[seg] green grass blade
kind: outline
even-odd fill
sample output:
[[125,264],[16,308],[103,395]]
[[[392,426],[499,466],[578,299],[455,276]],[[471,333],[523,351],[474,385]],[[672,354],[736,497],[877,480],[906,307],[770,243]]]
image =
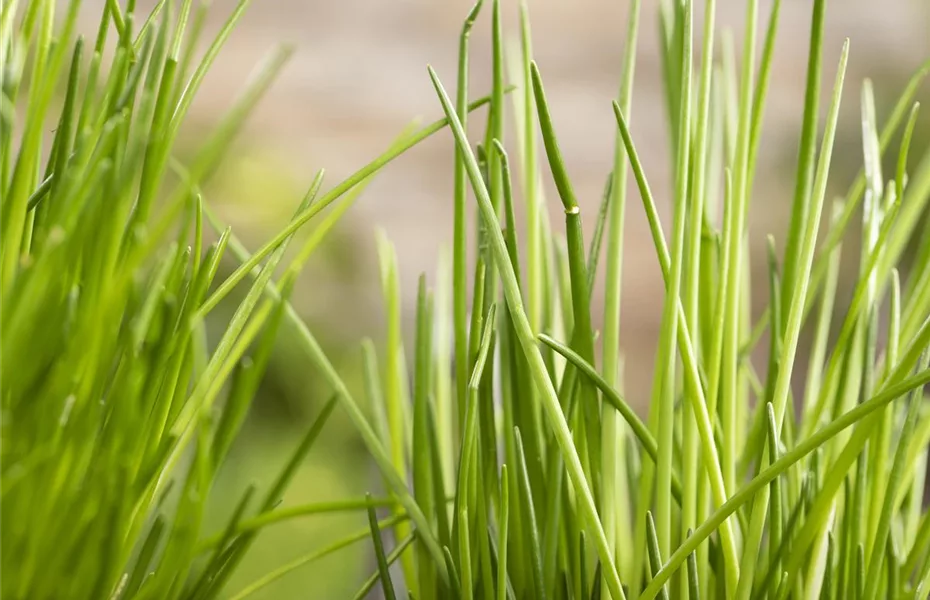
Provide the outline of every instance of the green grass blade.
[[[396,597],[385,552],[382,541],[380,528],[378,526],[378,522],[374,507],[368,506],[368,519],[378,567],[378,574],[386,600],[395,600]],[[367,594],[367,590],[356,594],[356,598],[362,598]],[[403,547],[402,543],[397,547]]]
[[[651,511],[646,511],[647,530],[647,549],[650,566],[651,574],[653,578],[661,567],[662,563],[661,551],[657,534],[656,526]],[[664,600],[668,600],[668,593],[664,586],[659,589],[658,597]]]
[[498,534],[497,591],[496,600],[507,600],[508,566],[508,541],[510,506],[509,496],[510,484],[507,465],[503,464],[501,468],[501,510],[498,525]]
[[[653,461],[657,460],[658,454],[658,443],[648,428],[639,418],[635,412],[615,389],[608,385],[605,379],[586,361],[578,354],[566,346],[546,335],[541,333],[539,340],[562,356],[589,379],[598,389],[609,404],[621,415],[636,437],[643,448]],[[682,490],[678,475],[673,472],[671,483],[673,497],[680,502],[682,501]]]
[[[717,448],[703,387],[699,373],[683,308],[679,301],[678,306],[678,344],[684,368],[686,385],[693,393],[687,395],[692,404],[692,409],[696,418],[702,449],[704,466],[709,478],[714,502],[719,506],[723,505],[727,498]],[[614,103],[614,112],[629,158],[631,165],[643,198],[663,272],[667,273],[670,260],[663,240],[654,202],[637,153],[632,141],[627,123],[618,105]],[[725,552],[732,572],[736,570],[739,560],[737,556],[732,527],[727,521],[721,531]]]
[[[456,145],[455,151],[454,182],[453,256],[453,304],[458,416],[460,427],[464,426],[467,381],[469,365],[468,361],[467,314],[467,245],[466,236],[467,214],[466,208],[467,192],[467,185],[464,162],[460,151]],[[457,97],[456,98],[456,112],[463,125],[467,122],[468,110],[469,56],[469,42],[470,32],[480,10],[483,0],[478,0],[472,8],[463,25],[459,40]]]
[[478,200],[482,218],[493,233],[489,237],[496,265],[503,282],[503,287],[518,339],[525,355],[548,422],[553,429],[570,478],[576,492],[580,509],[602,562],[608,565],[604,567],[612,596],[619,600],[625,598],[606,537],[601,526],[589,484],[586,480],[566,422],[560,408],[556,392],[546,370],[546,366],[535,343],[535,339],[524,310],[518,284],[509,262],[509,257],[485,186],[461,125],[455,116],[453,108],[435,73],[430,68],[430,75],[453,131],[457,143],[466,156],[468,175]]
[[[430,409],[429,405],[432,341],[431,323],[432,299],[426,288],[425,274],[420,276],[419,283],[417,313],[414,405],[412,461],[413,465],[413,483],[415,498],[429,520],[433,520],[436,509],[433,503],[432,463],[440,458],[431,454],[429,441],[430,419]],[[430,563],[428,546],[418,544],[417,557],[418,592],[425,597],[434,594],[436,590],[435,574]]]
[[720,526],[723,521],[737,510],[776,477],[849,427],[858,423],[889,403],[912,390],[930,382],[930,370],[924,370],[884,389],[874,396],[836,419],[790,449],[777,461],[761,472],[748,483],[735,492],[724,506],[717,509],[668,559],[662,569],[644,591],[641,597],[647,600],[654,598],[659,589],[681,565],[695,548]]
[[[441,547],[436,539],[431,535],[426,518],[413,497],[404,480],[395,469],[377,434],[370,424],[344,381],[339,375],[312,333],[289,302],[286,306],[285,317],[296,336],[299,345],[309,356],[312,363],[317,367],[328,384],[332,387],[361,435],[366,447],[371,454],[392,491],[404,507],[410,519],[420,531],[418,535],[428,541],[431,556],[436,563],[440,565],[440,574],[445,582],[445,565]],[[239,269],[251,262],[248,253],[241,251],[241,245],[240,249],[232,248],[233,252],[242,264]],[[277,286],[269,284],[264,291],[273,298],[280,298]]]

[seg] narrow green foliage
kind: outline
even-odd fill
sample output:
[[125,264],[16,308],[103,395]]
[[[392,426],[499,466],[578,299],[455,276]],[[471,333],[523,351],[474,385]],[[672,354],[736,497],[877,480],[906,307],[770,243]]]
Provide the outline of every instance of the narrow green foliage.
[[[382,541],[381,532],[378,523],[374,507],[369,505],[368,512],[368,519],[376,558],[378,566],[378,574],[386,600],[394,600],[396,597],[390,573],[389,566]],[[365,597],[367,590],[356,595],[358,597]]]
[[[863,166],[852,182],[837,182],[833,161],[850,48],[843,44],[830,96],[821,101],[828,1],[811,2],[807,62],[787,229],[769,234],[762,261],[748,227],[771,194],[757,185],[784,4],[747,0],[743,35],[717,31],[717,1],[663,0],[658,7],[663,97],[670,156],[640,153],[651,142],[630,119],[642,1],[632,0],[622,37],[612,159],[599,207],[577,196],[553,117],[560,112],[533,57],[528,3],[475,2],[460,29],[455,102],[429,68],[444,118],[403,132],[378,157],[326,191],[318,170],[288,223],[252,253],[211,209],[203,191],[234,139],[291,54],[286,46],[271,51],[215,128],[186,162],[176,149],[195,98],[251,1],[237,0],[207,41],[208,2],[161,0],[141,16],[134,2],[103,1],[93,42],[78,36],[80,0],[12,2],[0,6],[0,49],[4,54],[0,117],[0,352],[4,356],[0,469],[0,595],[12,598],[247,598],[341,549],[370,539],[373,571],[355,597],[484,599],[821,598],[926,598],[930,589],[930,516],[923,504],[930,432],[925,389],[930,383],[930,242],[924,234],[930,197],[930,154],[920,136],[918,98],[930,61],[921,63],[886,115],[882,106],[896,94],[866,79],[859,88]],[[453,139],[451,259],[442,252],[432,293],[422,275],[410,324],[399,254],[384,233],[376,238],[385,330],[361,345],[363,404],[292,304],[301,271],[384,166],[448,125]],[[214,482],[234,447],[286,330],[330,397],[309,410],[314,419],[267,489],[246,487],[214,532],[203,530]],[[621,306],[629,172],[640,196],[664,289],[648,406],[623,384],[623,353],[639,351],[621,334]],[[290,498],[288,486],[332,422],[341,407],[378,469],[383,496],[317,501]],[[266,526],[365,512],[369,526],[280,566],[237,591],[227,589]],[[471,33],[488,26],[491,95],[470,103]],[[551,176],[565,222],[550,222],[543,184]],[[487,104],[480,145],[467,139],[466,121]],[[646,178],[664,157],[670,178],[661,185]],[[469,240],[469,195],[477,200],[476,236]],[[320,220],[294,250],[298,231],[318,215]],[[217,274],[231,256],[238,266],[224,279]],[[845,192],[827,205],[829,189],[848,184]],[[581,213],[590,207],[591,228],[587,239]],[[591,312],[603,309],[603,331]],[[695,49],[694,23],[704,24]]]

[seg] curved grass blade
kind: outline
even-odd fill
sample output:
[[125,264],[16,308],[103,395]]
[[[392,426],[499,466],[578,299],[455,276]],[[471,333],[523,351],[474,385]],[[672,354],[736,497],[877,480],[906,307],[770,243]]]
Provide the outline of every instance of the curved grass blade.
[[[339,375],[314,336],[291,304],[287,303],[284,315],[296,336],[298,343],[317,367],[343,405],[391,490],[405,510],[410,519],[418,529],[418,537],[426,540],[431,550],[430,555],[437,565],[444,582],[446,581],[445,563],[440,545],[430,531],[427,519],[417,504],[405,482],[395,469],[388,454],[382,445],[378,435],[372,427],[344,381]],[[240,270],[251,262],[249,255],[240,244],[239,248],[232,248],[234,254],[241,263]],[[265,287],[265,292],[273,299],[280,298],[280,292],[274,284],[270,284]],[[244,276],[252,273],[250,269],[245,271]]]
[[465,154],[468,175],[478,200],[482,217],[492,234],[488,236],[496,265],[502,280],[505,296],[514,324],[516,334],[526,358],[548,422],[553,429],[577,498],[578,504],[604,567],[609,589],[613,597],[619,600],[626,600],[614,563],[612,554],[600,522],[589,484],[586,479],[568,427],[560,408],[559,401],[525,313],[520,292],[488,193],[460,122],[456,117],[451,103],[434,71],[430,68],[429,73],[458,144]]
[[[424,127],[401,143],[391,147],[385,152],[326,193],[310,207],[304,211],[283,230],[266,243],[249,257],[225,280],[202,306],[200,310],[201,315],[206,314],[240,282],[256,266],[267,256],[273,252],[282,242],[330,204],[379,170],[394,159],[448,125],[448,118],[444,118]],[[470,103],[468,109],[472,111],[490,102],[490,95]]]
[[[645,451],[654,462],[658,455],[658,444],[646,425],[639,418],[635,412],[615,389],[608,385],[606,381],[591,365],[575,352],[566,346],[544,334],[539,334],[538,339],[561,355],[590,380],[601,392],[604,398],[624,419],[631,429]],[[682,498],[681,484],[677,474],[672,474],[672,492],[675,499],[681,502]]]
[[849,427],[858,423],[902,395],[907,393],[930,382],[930,370],[923,370],[893,385],[887,387],[871,398],[839,417],[796,445],[775,462],[734,493],[728,501],[714,512],[670,557],[663,567],[646,589],[641,597],[647,600],[654,598],[659,589],[681,565],[692,551],[712,533],[716,530],[725,519],[731,515],[776,477]]

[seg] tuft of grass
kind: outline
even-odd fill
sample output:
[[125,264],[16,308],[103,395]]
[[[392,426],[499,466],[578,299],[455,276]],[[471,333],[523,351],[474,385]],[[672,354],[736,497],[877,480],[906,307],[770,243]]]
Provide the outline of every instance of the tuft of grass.
[[[930,244],[919,237],[930,190],[930,149],[911,147],[925,62],[882,121],[869,80],[860,87],[863,169],[844,194],[829,203],[832,158],[851,47],[824,48],[825,0],[812,3],[808,66],[790,220],[784,239],[767,238],[766,309],[752,322],[748,227],[781,3],[771,5],[758,62],[759,2],[750,0],[739,54],[725,31],[719,56],[715,1],[666,0],[658,11],[672,167],[672,223],[663,226],[637,141],[632,102],[641,2],[631,1],[613,130],[617,139],[605,192],[588,240],[532,44],[527,3],[520,2],[518,34],[507,44],[507,2],[475,3],[461,31],[455,102],[430,67],[443,119],[402,133],[380,156],[325,192],[320,170],[282,231],[252,253],[214,214],[200,191],[250,111],[287,59],[287,49],[274,50],[199,152],[182,165],[173,149],[194,95],[249,1],[241,0],[204,54],[196,55],[206,5],[161,0],[138,28],[135,3],[106,2],[93,48],[75,36],[77,0],[58,18],[54,0],[0,8],[0,42],[5,55],[0,120],[2,407],[0,594],[13,598],[246,598],[275,581],[350,544],[371,540],[375,560],[356,597],[472,598],[924,598],[930,590],[930,514],[923,504],[930,431],[925,389],[930,379]],[[383,344],[364,341],[364,399],[353,394],[289,299],[301,268],[378,171],[403,152],[448,126],[455,140],[451,261],[441,261],[434,283],[420,276],[413,344],[405,346],[397,256],[383,235],[378,244],[387,328]],[[280,328],[289,328],[332,394],[268,490],[246,489],[220,532],[202,531],[206,497],[256,394]],[[666,291],[648,417],[642,421],[623,390],[620,302],[630,172],[647,218]],[[337,408],[346,410],[380,472],[385,494],[277,509],[289,482]],[[225,585],[264,527],[291,519],[347,511],[367,516],[368,527],[284,565],[237,591]],[[469,104],[469,33],[483,18],[491,27],[492,92]],[[837,295],[840,262],[852,218],[861,218],[857,275],[848,305]],[[238,286],[247,288],[216,339],[208,338],[203,319]],[[564,227],[548,220],[542,182],[551,176],[564,214]],[[595,330],[592,282],[604,264],[604,331]],[[468,140],[464,123],[472,110],[489,105],[482,142]],[[286,252],[297,231],[335,202],[297,252]],[[830,96],[820,99],[825,63],[836,64]],[[478,233],[468,240],[469,196],[474,196]],[[232,256],[240,266],[220,282],[220,260]],[[704,23],[699,62],[693,28]]]
[[[295,518],[387,505],[396,515],[377,527],[394,527],[410,519],[425,530],[426,519],[392,463],[384,461],[385,477],[394,484],[390,498],[277,508],[292,478],[341,400],[360,425],[368,422],[343,386],[321,412],[260,502],[253,500],[259,490],[247,488],[222,532],[205,531],[202,524],[212,484],[242,426],[266,370],[278,330],[299,321],[298,334],[333,380],[341,381],[287,299],[304,264],[369,181],[389,161],[445,126],[446,120],[406,132],[376,160],[325,193],[320,170],[297,205],[289,230],[253,256],[211,211],[200,190],[222,159],[224,152],[290,55],[288,47],[275,48],[256,69],[240,96],[191,159],[183,164],[175,154],[176,143],[193,100],[209,69],[250,2],[240,0],[203,53],[197,53],[208,3],[160,1],[147,16],[137,13],[134,3],[106,2],[93,44],[75,34],[81,1],[5,2],[0,10],[0,51],[3,55],[0,154],[2,353],[2,452],[0,458],[1,595],[5,597],[211,598],[229,595],[225,585],[263,527]],[[249,288],[216,339],[209,339],[204,322],[211,310],[244,278]],[[294,233],[329,204],[339,203],[284,263]],[[296,561],[303,565],[367,537],[367,531]],[[246,264],[225,281],[218,277],[220,262],[232,255]],[[246,596],[297,566],[277,570],[240,593]],[[443,556],[435,536],[417,535],[438,560]],[[370,451],[384,453],[372,431]],[[463,107],[466,112],[488,102],[487,98]]]

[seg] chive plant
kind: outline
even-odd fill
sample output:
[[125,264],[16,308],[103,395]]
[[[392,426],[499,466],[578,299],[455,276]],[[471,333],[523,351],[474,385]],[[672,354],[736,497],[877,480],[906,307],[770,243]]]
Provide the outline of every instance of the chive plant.
[[[541,73],[533,59],[527,4],[520,3],[519,40],[504,59],[517,90],[505,108],[499,1],[491,0],[493,91],[485,138],[475,145],[466,135],[463,111],[468,80],[468,34],[483,6],[473,7],[461,36],[456,102],[451,101],[436,71],[428,71],[455,139],[454,230],[456,260],[451,278],[441,265],[435,294],[451,295],[453,309],[432,306],[421,278],[413,364],[406,374],[418,391],[391,399],[380,391],[397,373],[367,370],[372,415],[413,412],[413,428],[380,427],[382,447],[405,446],[406,460],[425,475],[409,479],[431,526],[427,533],[443,544],[444,562],[424,563],[427,553],[411,553],[418,576],[401,582],[411,597],[614,598],[910,598],[930,595],[930,522],[922,503],[930,435],[922,390],[930,380],[930,307],[924,241],[915,261],[903,255],[926,218],[928,158],[908,160],[919,106],[915,100],[930,63],[925,61],[882,122],[869,80],[860,85],[863,168],[846,192],[828,201],[832,159],[851,46],[824,48],[825,0],[812,2],[808,62],[790,222],[784,242],[750,243],[747,226],[782,3],[775,0],[761,28],[759,2],[749,0],[742,46],[738,53],[728,35],[718,51],[714,2],[670,1],[659,12],[673,179],[672,222],[663,228],[630,116],[641,3],[631,2],[618,98],[614,105],[616,146],[604,196],[589,240],[583,238],[580,209],[561,152]],[[648,419],[641,420],[622,392],[620,295],[627,188],[631,172],[648,221],[666,290]],[[836,299],[843,244],[855,218],[861,218],[857,275],[848,307]],[[756,322],[750,309],[752,249],[767,248],[766,308]],[[606,252],[605,330],[593,329],[591,283]],[[477,204],[474,284],[467,288],[467,183]],[[565,214],[565,229],[547,221],[542,181],[550,177]],[[429,332],[451,328],[455,333],[455,378],[436,364],[448,358]],[[452,460],[424,431],[457,431]],[[501,118],[513,113],[517,160],[510,159]],[[396,366],[403,358],[401,346],[389,341],[383,362]],[[522,200],[527,218],[523,227],[514,221],[514,205]],[[808,359],[799,354],[802,336],[814,336]],[[443,389],[455,389],[457,410],[449,410]],[[703,22],[702,44],[695,46],[694,22]],[[803,391],[790,385],[806,372]],[[455,478],[441,470],[456,463]]]
[[[752,248],[747,230],[781,2],[773,2],[759,49],[759,0],[749,0],[741,53],[726,34],[718,52],[714,1],[666,0],[659,12],[672,176],[672,223],[664,228],[637,144],[632,102],[641,1],[631,1],[612,130],[617,141],[592,237],[588,240],[532,46],[528,6],[520,2],[517,43],[507,44],[501,0],[477,1],[461,30],[455,102],[429,69],[444,118],[404,132],[378,158],[325,192],[320,170],[286,227],[252,252],[219,220],[201,191],[235,134],[287,59],[287,49],[275,50],[191,161],[178,161],[174,148],[195,93],[249,1],[240,0],[205,53],[198,54],[207,3],[162,0],[142,19],[133,0],[105,3],[93,47],[75,34],[80,1],[37,0],[0,7],[3,71],[0,152],[2,349],[2,596],[13,598],[246,598],[315,560],[367,539],[374,551],[373,571],[355,596],[430,598],[926,598],[930,593],[930,515],[923,503],[930,435],[924,388],[930,381],[930,237],[923,235],[930,189],[930,148],[911,149],[926,61],[883,119],[877,114],[874,87],[866,80],[858,94],[864,166],[846,191],[828,201],[833,150],[850,49],[823,46],[826,0],[813,0],[807,72],[789,226],[784,242],[767,239],[767,306],[755,323],[750,312]],[[378,171],[408,149],[447,126],[455,139],[452,261],[442,261],[433,286],[420,277],[413,345],[404,347],[397,255],[383,235],[378,245],[387,319],[386,343],[363,342],[364,399],[353,393],[289,300],[301,267]],[[205,499],[259,387],[279,328],[292,329],[309,362],[333,392],[268,490],[246,488],[221,531],[203,531]],[[641,419],[623,393],[620,299],[627,195],[635,190],[644,208],[666,290],[648,417]],[[345,410],[378,468],[386,495],[276,508],[290,481],[335,410]],[[357,534],[321,547],[234,591],[226,585],[258,534],[270,523],[352,510],[368,520]],[[486,19],[492,31],[492,94],[469,103],[469,32]],[[848,306],[838,294],[841,258],[854,220],[859,218],[858,271]],[[216,340],[207,335],[204,319],[239,286],[246,288]],[[486,135],[475,145],[465,135],[468,114],[488,104]],[[593,279],[604,263],[603,332],[593,327]],[[543,182],[552,178],[566,225],[549,221]],[[468,265],[468,218],[476,219],[474,265]],[[227,278],[217,276],[222,258],[239,264]],[[295,232],[319,216],[309,238],[294,240]],[[802,335],[813,340],[806,361],[798,353]],[[528,219],[522,228],[513,218],[521,202]],[[699,53],[694,38],[695,22],[704,23]]]
[[[407,491],[404,474],[381,449],[380,440],[288,299],[301,268],[377,171],[403,152],[447,125],[445,119],[403,133],[381,156],[324,193],[321,170],[298,201],[288,229],[253,256],[211,210],[201,190],[248,115],[289,58],[289,48],[275,48],[255,72],[239,98],[190,160],[181,163],[175,152],[184,121],[203,80],[250,1],[239,0],[213,40],[201,40],[208,2],[160,0],[147,15],[138,13],[134,2],[105,2],[94,39],[76,35],[81,1],[38,0],[0,5],[2,76],[0,155],[2,351],[2,437],[0,501],[2,596],[12,598],[205,598],[248,595],[295,568],[369,537],[369,527],[265,576],[243,590],[223,590],[262,527],[302,516],[387,507],[394,516],[372,523],[376,531],[412,521],[411,534],[430,525],[415,496]],[[291,327],[337,393],[320,410],[268,490],[246,488],[221,532],[205,531],[202,525],[212,484],[240,429],[269,362],[276,335],[282,326]],[[296,471],[339,404],[347,408],[382,466],[391,496],[276,508]],[[248,285],[216,339],[208,337],[204,320],[243,278]],[[334,203],[296,252],[286,253],[297,229]],[[243,263],[227,280],[218,276],[221,262],[231,257]],[[433,560],[444,560],[440,543],[420,534]],[[487,98],[463,107],[463,112],[489,102]],[[402,552],[403,544],[386,554],[389,561]]]

